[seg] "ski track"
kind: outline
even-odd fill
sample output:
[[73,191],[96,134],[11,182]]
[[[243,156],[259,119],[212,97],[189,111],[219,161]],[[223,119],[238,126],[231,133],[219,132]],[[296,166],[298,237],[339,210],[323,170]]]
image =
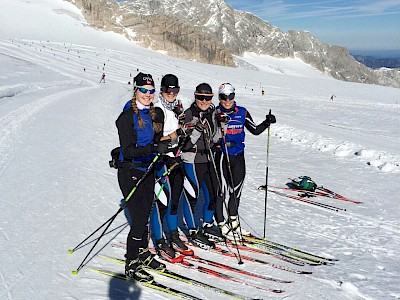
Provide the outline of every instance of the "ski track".
[[[8,165],[12,162],[13,158],[12,154],[14,151],[15,143],[18,139],[19,133],[23,127],[24,123],[28,121],[38,112],[61,97],[74,94],[90,88],[81,88],[81,82],[76,82],[73,86],[80,86],[70,90],[59,92],[37,100],[29,104],[25,105],[0,119],[0,155],[2,158],[0,162],[0,176],[3,174]],[[58,85],[51,85],[51,87],[55,87]],[[67,86],[71,86],[69,82]]]

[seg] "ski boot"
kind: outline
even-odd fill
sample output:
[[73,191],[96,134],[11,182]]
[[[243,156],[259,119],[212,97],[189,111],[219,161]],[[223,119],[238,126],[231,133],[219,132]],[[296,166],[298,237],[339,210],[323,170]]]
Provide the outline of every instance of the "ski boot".
[[203,225],[203,234],[209,238],[211,240],[217,242],[223,242],[225,241],[225,237],[222,234],[220,229],[218,228],[214,228],[213,223],[204,222]]
[[240,236],[250,236],[251,234],[251,232],[245,229],[241,226],[240,225],[238,216],[230,216],[229,218],[232,225],[234,231]]
[[145,271],[142,263],[140,259],[138,257],[137,259],[131,260],[126,259],[125,271],[125,275],[130,278],[140,282],[144,282],[149,283],[153,282],[154,278],[152,275]]
[[208,240],[206,236],[205,236],[200,232],[196,229],[190,229],[189,232],[190,236],[190,240],[192,243],[192,244],[201,248],[207,250],[211,248],[215,248],[215,243],[211,241]]
[[156,251],[158,256],[167,261],[173,263],[181,262],[183,260],[184,256],[177,253],[165,242],[164,237],[156,242]]
[[178,230],[175,230],[170,233],[170,247],[174,249],[176,251],[183,255],[191,256],[194,255],[194,251],[186,246],[182,240],[180,239]]
[[157,261],[147,248],[146,249],[142,248],[140,248],[139,251],[139,258],[143,265],[143,267],[149,268],[153,269],[157,271],[163,271],[166,269],[166,265]]

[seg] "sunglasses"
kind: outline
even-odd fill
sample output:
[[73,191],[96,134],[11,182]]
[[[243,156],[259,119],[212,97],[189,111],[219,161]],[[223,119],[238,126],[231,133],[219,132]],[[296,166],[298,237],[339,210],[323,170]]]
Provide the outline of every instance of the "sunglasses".
[[154,94],[155,93],[155,89],[153,88],[154,89],[149,89],[142,87],[138,87],[138,89],[141,93],[146,94],[148,91],[150,94]]
[[222,100],[233,100],[235,97],[235,93],[230,93],[229,95],[223,94],[219,94],[219,98]]
[[195,98],[196,100],[203,101],[203,100],[207,101],[211,101],[213,97],[213,95],[197,95],[196,93]]
[[180,90],[180,87],[161,87],[161,91],[165,93],[169,93],[178,94]]

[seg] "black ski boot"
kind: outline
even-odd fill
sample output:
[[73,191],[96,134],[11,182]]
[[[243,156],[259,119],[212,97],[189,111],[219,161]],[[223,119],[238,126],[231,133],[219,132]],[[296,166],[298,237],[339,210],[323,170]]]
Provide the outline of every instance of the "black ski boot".
[[216,242],[224,242],[225,240],[224,234],[223,236],[219,228],[214,228],[213,223],[210,223],[206,222],[204,223],[203,224],[203,234],[209,238],[210,239]]
[[134,260],[126,260],[125,271],[126,276],[140,282],[145,282],[149,283],[153,282],[154,278],[153,276],[144,270],[141,260],[138,258]]
[[180,239],[178,230],[177,230],[170,232],[170,246],[176,251],[183,255],[185,255],[189,256],[194,255],[194,251],[186,246],[182,240]]
[[183,256],[178,253],[175,253],[174,249],[167,244],[164,239],[164,237],[156,242],[156,247],[157,255],[167,261],[173,263],[180,262],[183,260]]
[[139,258],[145,268],[146,267],[153,269],[157,271],[163,271],[166,269],[166,265],[157,261],[147,248],[146,249],[140,248],[139,251]]
[[202,234],[201,232],[196,229],[191,229],[189,230],[191,243],[203,249],[205,249],[207,250],[211,248],[215,248],[215,243],[211,241],[209,241],[207,237]]

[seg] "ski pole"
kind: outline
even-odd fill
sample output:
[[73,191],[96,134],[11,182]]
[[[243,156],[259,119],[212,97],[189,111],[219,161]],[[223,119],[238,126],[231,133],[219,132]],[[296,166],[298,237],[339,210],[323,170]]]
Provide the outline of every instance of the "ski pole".
[[[266,237],[266,222],[267,212],[267,208],[268,186],[268,180],[269,162],[269,154],[270,136],[270,130],[271,126],[269,126],[268,129],[267,148],[266,167],[266,180],[265,185],[266,187],[265,192],[265,196],[264,215],[264,226],[263,239],[267,238]],[[269,115],[271,115],[271,108],[269,111]]]
[[[221,182],[218,173],[213,153],[210,144],[210,133],[209,135],[205,128],[203,132],[205,144],[208,151],[207,156],[208,160],[211,161],[216,175],[219,187],[218,187],[221,191],[222,189]],[[243,262],[241,258],[240,252],[238,248],[236,248],[237,250],[238,255],[236,257],[238,260],[238,264],[243,264]],[[224,198],[223,201],[225,207],[228,213],[228,209]],[[233,227],[231,222],[228,216],[228,222],[230,222],[230,225],[232,229]],[[237,243],[235,234],[234,236],[233,234],[235,243]],[[229,247],[225,240],[226,247],[227,246],[229,250]],[[221,125],[221,130],[223,130],[222,127]],[[203,122],[202,123],[204,126]]]
[[[240,237],[242,237],[242,233],[241,229],[239,213],[238,209],[238,205],[236,195],[235,188],[231,166],[229,156],[226,140],[226,138],[223,126],[221,126],[221,133],[223,141],[225,152],[225,156],[227,161],[228,171],[230,178],[230,179],[232,186],[232,190],[236,208],[237,210],[238,218],[237,218],[239,226],[240,233]],[[235,244],[239,244],[236,239],[236,237],[233,231],[233,226],[232,221],[229,214],[229,209],[225,201],[225,199],[223,199],[228,216],[228,222],[231,228],[234,239]],[[239,259],[238,264],[243,264],[240,253],[238,247],[236,247]]]
[[[214,171],[216,175],[218,184],[218,189],[221,193],[222,191],[222,185],[220,176],[219,176],[215,160],[213,153],[211,148],[209,139],[204,139],[208,142],[206,142],[206,146],[208,151],[207,154],[208,161],[211,161],[213,166]],[[222,198],[223,203],[226,210],[228,213],[228,207],[224,198]],[[229,249],[229,247],[225,240],[225,244]],[[240,254],[237,255],[240,257]],[[238,260],[241,261],[241,260],[242,259]],[[236,238],[235,241],[236,243]],[[232,229],[232,226],[231,227]]]
[[84,265],[87,258],[108,229],[119,213],[126,207],[127,203],[135,192],[137,188],[140,184],[147,176],[152,169],[155,163],[159,158],[161,154],[159,152],[154,158],[145,172],[142,176],[138,181],[129,194],[126,198],[125,201],[114,215],[91,234],[80,243],[73,249],[67,251],[71,254],[77,250],[79,246],[83,244],[86,240],[92,236],[99,230],[103,227],[106,226],[106,227],[101,234],[95,243],[89,251],[78,267],[77,269],[72,271],[72,274],[77,274],[79,271]]
[[[125,201],[121,207],[124,208],[125,208],[126,202],[129,201],[130,198],[133,194],[137,187],[143,180],[147,175],[151,169],[154,165],[154,164],[158,159],[160,155],[161,154],[157,154],[149,166],[146,171],[143,175],[139,180],[130,193],[126,198]],[[115,214],[111,217],[100,226],[92,233],[86,238],[76,246],[72,249],[70,249],[67,251],[71,254],[74,252],[86,241],[98,231],[107,224],[114,218]],[[118,211],[116,214],[119,213]]]

